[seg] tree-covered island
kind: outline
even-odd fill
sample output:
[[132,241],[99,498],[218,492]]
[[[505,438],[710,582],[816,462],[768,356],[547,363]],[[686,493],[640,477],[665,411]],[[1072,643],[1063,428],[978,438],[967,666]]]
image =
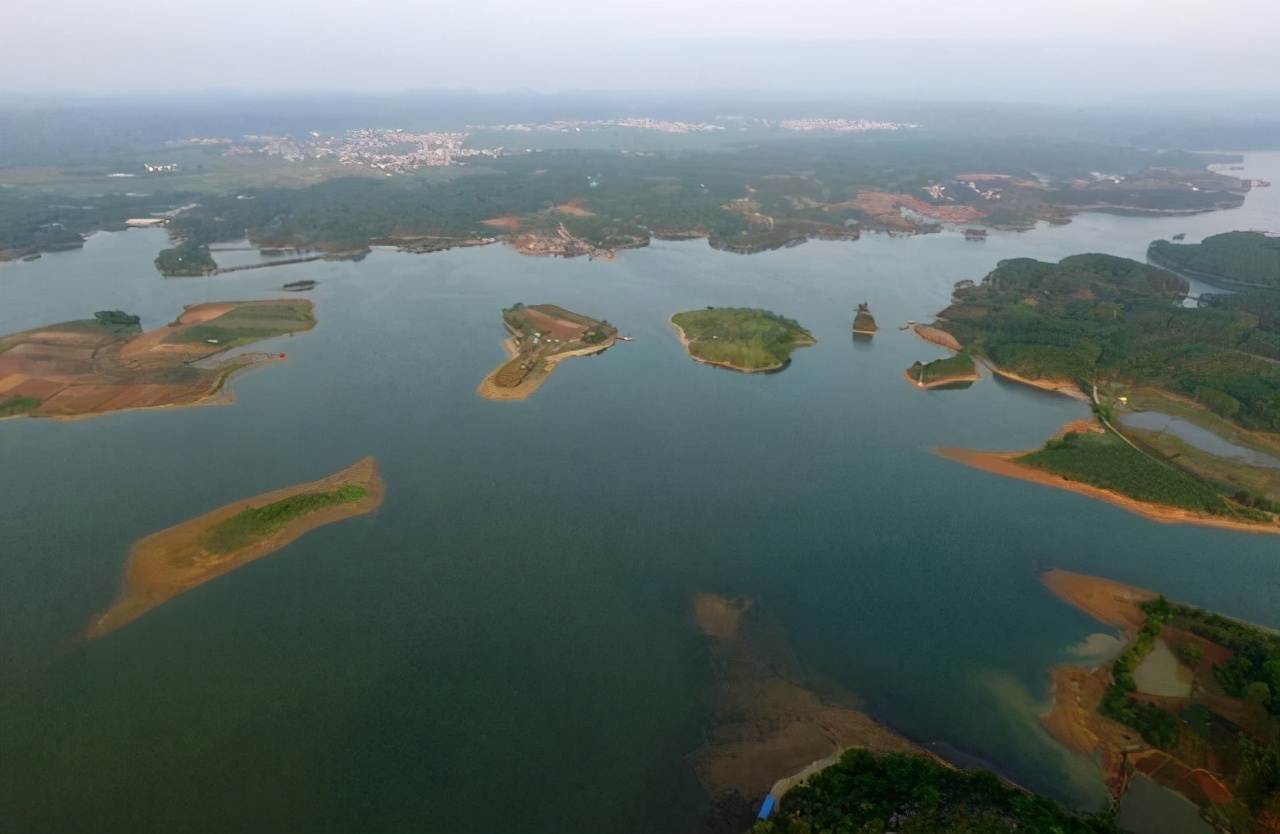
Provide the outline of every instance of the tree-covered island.
[[671,322],[676,328],[686,352],[697,361],[745,372],[767,372],[785,368],[794,349],[815,344],[817,340],[796,321],[766,310],[747,308],[709,308],[672,315]]
[[217,265],[213,258],[207,245],[193,240],[186,240],[173,247],[162,250],[154,261],[159,272],[166,277],[184,277],[205,275],[217,269]]

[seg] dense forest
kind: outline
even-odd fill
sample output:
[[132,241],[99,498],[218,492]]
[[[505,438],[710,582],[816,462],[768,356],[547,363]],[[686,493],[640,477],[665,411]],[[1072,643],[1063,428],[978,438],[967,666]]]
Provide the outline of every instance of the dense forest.
[[1274,319],[1253,314],[1249,305],[1266,301],[1220,303],[1220,297],[1210,298],[1208,306],[1186,307],[1180,303],[1188,288],[1185,280],[1162,269],[1106,254],[1069,256],[1056,265],[1025,258],[1004,261],[980,283],[960,281],[938,325],[994,364],[1028,378],[1069,379],[1087,390],[1091,383],[1111,381],[1154,386],[1192,399],[1246,428],[1280,431],[1280,333]]
[[206,244],[189,240],[181,243],[174,247],[162,250],[155,260],[155,264],[160,273],[168,277],[195,276],[202,275],[218,268]]
[[786,794],[777,813],[771,821],[757,823],[752,834],[817,834],[853,832],[966,832],[972,834],[999,834],[1019,832],[1070,834],[1109,834],[1118,831],[1109,814],[1083,815],[1067,812],[1051,800],[1010,787],[989,771],[954,770],[924,755],[892,754],[876,755],[862,749],[851,749],[835,764],[823,770]]
[[[1199,244],[1181,244],[1163,240],[1153,241],[1148,248],[1148,258],[1151,262],[1190,277],[1212,284],[1234,289],[1241,287],[1280,290],[1280,238],[1253,231],[1235,231],[1207,237]],[[1280,310],[1280,297],[1273,297],[1274,310]]]

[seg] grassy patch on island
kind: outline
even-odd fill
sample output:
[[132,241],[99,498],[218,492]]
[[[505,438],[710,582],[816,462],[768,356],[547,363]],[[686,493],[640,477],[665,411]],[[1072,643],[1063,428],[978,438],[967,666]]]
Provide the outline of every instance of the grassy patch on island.
[[795,348],[816,343],[814,337],[796,321],[766,310],[746,308],[709,308],[702,310],[678,313],[670,320],[684,332],[689,343],[686,350],[695,358],[744,370],[769,370],[784,366]]
[[249,545],[278,531],[291,521],[326,507],[358,501],[367,494],[362,486],[349,485],[330,492],[303,493],[260,507],[251,507],[221,522],[210,530],[202,543],[208,550],[219,553],[229,553]]
[[1229,506],[1213,487],[1182,471],[1155,461],[1111,434],[1069,432],[1061,439],[1050,440],[1044,448],[1018,458],[1017,462],[1058,474],[1064,478],[1115,492],[1145,502],[1222,515],[1239,515],[1243,510]]
[[40,400],[31,397],[23,396],[14,396],[6,399],[0,400],[0,418],[14,416],[34,410],[40,405]]

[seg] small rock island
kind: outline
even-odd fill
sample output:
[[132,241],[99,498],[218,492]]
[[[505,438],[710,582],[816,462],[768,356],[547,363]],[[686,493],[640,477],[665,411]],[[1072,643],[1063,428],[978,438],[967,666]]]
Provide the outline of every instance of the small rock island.
[[241,353],[220,359],[218,354],[272,337],[306,331],[315,327],[314,304],[305,300],[266,300],[262,301],[205,303],[186,307],[179,318],[168,325],[143,333],[139,317],[119,311],[98,311],[93,319],[60,323],[0,337],[0,418],[16,416],[74,418],[132,409],[184,406],[232,401],[227,380],[241,368],[284,360],[284,353]]
[[747,308],[719,308],[709,307],[703,310],[684,312],[672,316],[671,323],[676,328],[684,348],[691,358],[702,363],[743,372],[768,372],[782,370],[789,364],[792,350],[816,344],[816,339],[796,321],[766,310]]
[[382,503],[385,488],[374,458],[365,457],[350,467],[321,480],[285,488],[234,503],[141,539],[134,547],[118,601],[86,629],[85,637],[91,639],[105,636],[173,598],[234,569],[279,550],[311,530],[327,524],[370,513]]
[[530,396],[550,374],[561,360],[574,356],[599,354],[618,341],[617,328],[603,320],[598,320],[549,304],[529,306],[519,303],[503,311],[503,325],[510,336],[502,343],[510,358],[486,376],[477,389],[479,396],[494,400],[521,400]]
[[873,336],[878,331],[878,327],[874,318],[869,311],[869,306],[867,302],[863,302],[858,305],[852,331],[854,335],[869,337]]

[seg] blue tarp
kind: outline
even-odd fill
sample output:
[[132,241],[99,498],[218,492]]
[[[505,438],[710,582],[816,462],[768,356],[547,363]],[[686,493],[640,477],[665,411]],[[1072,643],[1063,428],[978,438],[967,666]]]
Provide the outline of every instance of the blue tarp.
[[758,819],[767,820],[774,809],[776,802],[776,798],[772,795],[770,795],[765,798],[758,815]]

